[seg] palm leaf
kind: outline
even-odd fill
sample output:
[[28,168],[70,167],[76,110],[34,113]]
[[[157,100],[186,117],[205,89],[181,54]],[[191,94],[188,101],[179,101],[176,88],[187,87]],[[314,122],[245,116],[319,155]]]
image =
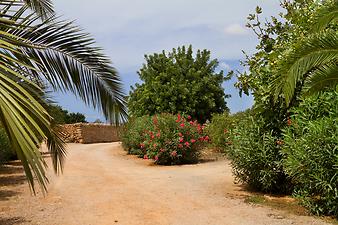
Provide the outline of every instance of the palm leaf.
[[289,54],[285,60],[279,65],[278,70],[281,75],[272,83],[272,88],[275,92],[275,99],[277,99],[279,95],[283,93],[286,103],[289,104],[295,92],[296,87],[298,82],[306,78],[305,76],[309,75],[313,70],[333,61],[338,61],[338,37],[336,32],[332,31],[327,32],[315,34],[308,38],[298,44],[293,52]]
[[34,192],[34,175],[45,191],[47,180],[45,173],[45,163],[39,151],[40,143],[45,139],[52,156],[54,169],[57,173],[62,171],[62,166],[65,156],[65,147],[57,126],[53,125],[52,119],[45,110],[46,101],[42,85],[47,81],[54,90],[70,91],[80,97],[88,104],[100,109],[109,120],[116,124],[125,120],[127,115],[122,87],[118,74],[112,66],[110,61],[97,47],[93,46],[94,40],[71,23],[57,21],[54,17],[40,22],[39,20],[43,14],[47,15],[52,11],[45,11],[49,1],[27,1],[28,5],[35,10],[38,15],[28,13],[23,1],[0,1],[0,6],[5,6],[1,9],[0,31],[0,119],[6,130],[14,148],[23,164],[26,174],[31,186]]
[[[32,11],[33,9],[34,13],[44,20],[54,15],[55,13],[54,14],[53,4],[51,0],[1,0],[0,2],[0,6],[6,7],[4,9],[15,6],[17,7],[28,6]],[[6,12],[2,12],[3,15]]]
[[335,63],[327,64],[316,70],[312,73],[311,74],[308,80],[305,85],[305,90],[308,95],[317,93],[323,90],[330,88],[335,88],[338,84],[338,65],[336,61]]
[[31,72],[37,77],[43,76],[50,84],[53,89],[57,91],[70,91],[80,98],[87,104],[102,111],[106,118],[114,124],[118,124],[125,121],[127,117],[124,94],[120,80],[116,70],[112,67],[109,58],[102,53],[100,48],[93,46],[94,40],[71,22],[57,21],[57,18],[52,18],[38,25],[31,25],[37,20],[33,17],[20,22],[26,26],[30,26],[30,30],[13,29],[9,32],[26,40],[36,47],[24,49],[25,53],[36,61],[40,62],[37,66],[42,73],[38,74],[34,71]]
[[317,13],[314,20],[314,24],[312,30],[314,32],[319,32],[325,29],[330,23],[334,23],[337,22],[338,16],[338,1],[334,1],[333,4],[329,4],[329,5],[321,7],[319,11]]

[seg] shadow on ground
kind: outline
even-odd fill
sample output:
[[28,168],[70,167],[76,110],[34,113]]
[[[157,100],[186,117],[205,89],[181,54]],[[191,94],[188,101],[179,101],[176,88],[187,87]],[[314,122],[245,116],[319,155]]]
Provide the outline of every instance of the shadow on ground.
[[13,217],[11,218],[0,218],[0,225],[14,225],[21,224],[27,222],[23,217]]
[[[26,182],[26,178],[23,173],[23,169],[20,162],[18,161],[13,161],[0,166],[0,201],[6,201],[15,196],[19,194],[19,192],[15,191],[15,187],[25,183]],[[11,224],[10,222],[6,223],[3,223],[3,221],[0,221],[0,224]]]

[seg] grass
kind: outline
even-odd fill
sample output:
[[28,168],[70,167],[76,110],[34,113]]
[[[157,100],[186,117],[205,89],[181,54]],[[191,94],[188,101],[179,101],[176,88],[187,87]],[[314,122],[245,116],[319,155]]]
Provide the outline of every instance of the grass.
[[[288,213],[299,216],[306,216],[310,215],[309,211],[300,205],[298,201],[296,199],[289,196],[270,196],[259,194],[252,194],[254,195],[247,196],[244,201],[245,203],[257,205],[261,205],[269,207],[275,209],[285,211]],[[338,225],[338,220],[335,219],[330,217],[319,217],[321,218],[327,222],[334,224],[334,225]]]

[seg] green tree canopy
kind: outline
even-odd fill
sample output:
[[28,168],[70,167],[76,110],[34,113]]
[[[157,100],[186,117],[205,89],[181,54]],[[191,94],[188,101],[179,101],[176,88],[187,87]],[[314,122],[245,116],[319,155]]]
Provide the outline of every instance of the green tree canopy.
[[164,112],[173,113],[185,113],[202,122],[210,118],[212,113],[221,113],[228,110],[225,100],[230,96],[225,94],[221,84],[227,79],[223,76],[223,71],[215,72],[218,65],[217,59],[210,59],[210,51],[206,50],[198,50],[194,58],[192,46],[186,47],[182,46],[167,53],[164,50],[161,54],[145,55],[146,62],[138,73],[143,83],[135,85],[131,90],[128,103],[130,115],[134,116],[151,115]]
[[78,112],[76,113],[69,112],[58,105],[51,104],[48,106],[48,110],[49,114],[53,117],[55,123],[58,124],[64,124],[83,123],[87,123],[86,118],[84,114]]

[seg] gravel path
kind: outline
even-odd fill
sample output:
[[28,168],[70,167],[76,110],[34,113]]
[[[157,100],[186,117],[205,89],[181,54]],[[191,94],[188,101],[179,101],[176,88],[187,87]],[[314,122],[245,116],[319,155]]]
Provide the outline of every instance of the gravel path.
[[225,160],[194,165],[165,167],[153,166],[150,162],[126,155],[119,143],[109,143],[107,144],[94,144],[90,145],[70,144],[64,174],[58,178],[50,172],[49,194],[44,198],[39,192],[37,196],[32,197],[19,165],[14,165],[0,170],[0,224],[11,225],[17,224],[70,225],[108,225],[112,224],[131,225],[245,225],[257,224],[262,225],[310,224],[317,225],[328,224],[317,218],[306,216],[298,216],[266,207],[247,204],[243,201],[247,193],[239,186],[234,184],[229,165]]

